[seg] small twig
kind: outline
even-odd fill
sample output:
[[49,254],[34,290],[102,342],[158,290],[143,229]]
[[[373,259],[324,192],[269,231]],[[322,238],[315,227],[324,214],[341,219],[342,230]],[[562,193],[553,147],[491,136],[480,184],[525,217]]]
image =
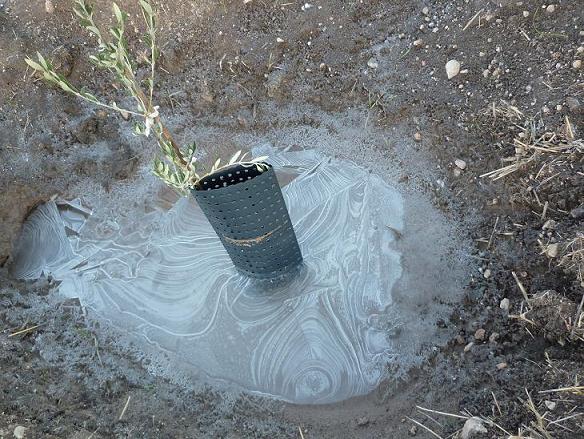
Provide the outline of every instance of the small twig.
[[499,215],[496,219],[495,224],[494,226],[488,242],[487,249],[488,251],[490,248],[492,243],[493,237],[496,231],[496,229],[500,218]]
[[469,418],[468,416],[464,416],[445,412],[438,411],[421,407],[422,406],[415,406],[420,410],[432,413],[434,413],[446,416],[454,417],[456,418],[468,420]]
[[463,29],[464,32],[474,21],[479,15],[480,14],[485,10],[483,9],[481,9],[473,16],[465,26]]
[[570,387],[566,387],[547,390],[541,391],[538,392],[542,394],[548,393],[569,392],[577,394],[579,394],[584,391],[584,386],[572,386]]
[[8,335],[8,337],[14,337],[14,336],[22,334],[27,333],[43,325],[41,324],[40,324],[24,329],[20,330],[14,333]]
[[541,216],[541,220],[543,221],[545,219],[547,212],[549,204],[549,202],[547,201],[545,201],[543,209]]
[[128,395],[128,398],[124,407],[123,408],[123,409],[119,416],[118,421],[121,421],[129,405],[129,404],[131,397],[132,396]]
[[502,416],[502,412],[498,402],[495,395],[493,391],[491,391],[494,401],[500,416]]
[[300,426],[298,426],[298,430],[300,434],[301,439],[305,439],[304,435]]
[[93,337],[96,353],[101,366],[103,366],[103,362],[100,355],[99,350],[98,342],[96,337],[94,334]]
[[583,294],[576,313],[574,322],[573,326],[571,330],[570,337],[574,338],[573,337],[576,330],[579,326],[579,320],[582,313],[583,308],[584,304],[584,294]]
[[529,300],[527,291],[519,279],[515,272],[512,272],[512,275],[516,282],[523,295],[524,298],[528,306],[530,305],[530,300]]

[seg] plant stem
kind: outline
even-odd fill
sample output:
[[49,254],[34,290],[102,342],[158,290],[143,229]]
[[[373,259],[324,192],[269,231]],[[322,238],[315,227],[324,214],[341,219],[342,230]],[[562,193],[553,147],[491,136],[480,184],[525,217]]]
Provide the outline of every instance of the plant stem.
[[119,112],[123,112],[134,115],[138,116],[143,117],[143,114],[133,111],[118,107],[117,108],[99,101],[89,99],[80,93],[73,89],[71,90],[73,90],[72,94],[86,101],[96,105],[102,107]]

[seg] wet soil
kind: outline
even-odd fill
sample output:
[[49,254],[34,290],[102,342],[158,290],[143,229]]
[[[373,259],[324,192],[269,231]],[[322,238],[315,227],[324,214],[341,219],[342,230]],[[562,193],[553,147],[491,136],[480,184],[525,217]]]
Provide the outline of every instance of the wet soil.
[[[574,68],[574,61],[584,57],[577,49],[584,44],[584,10],[578,2],[560,1],[551,9],[542,1],[315,1],[307,8],[305,2],[223,1],[161,2],[162,54],[157,94],[170,126],[183,144],[195,138],[203,149],[248,147],[234,143],[234,133],[272,136],[275,131],[301,126],[320,127],[334,136],[337,126],[330,120],[346,118],[347,112],[358,114],[355,129],[387,134],[387,140],[346,151],[345,156],[362,162],[387,154],[413,166],[411,150],[427,156],[428,178],[419,182],[447,215],[466,221],[468,238],[474,240],[478,270],[468,281],[467,294],[448,319],[435,322],[438,328],[458,334],[445,346],[435,346],[428,340],[428,361],[402,381],[385,381],[372,394],[328,406],[300,406],[203,387],[192,388],[152,376],[139,357],[114,348],[115,330],[89,316],[78,303],[64,302],[51,294],[52,282],[20,283],[2,274],[1,308],[0,437],[11,437],[17,425],[26,428],[27,437],[246,437],[365,438],[434,437],[407,418],[414,418],[446,437],[460,429],[465,420],[431,414],[439,424],[416,411],[417,405],[446,412],[486,416],[514,435],[537,420],[526,404],[529,398],[549,420],[581,412],[582,394],[539,392],[575,385],[584,370],[582,342],[563,340],[557,329],[534,328],[519,317],[523,297],[518,280],[530,295],[552,290],[571,311],[584,292],[576,273],[558,268],[556,260],[545,255],[538,241],[560,242],[582,230],[581,218],[569,213],[584,203],[581,172],[553,180],[538,191],[539,201],[525,191],[524,174],[494,182],[478,176],[504,165],[500,159],[513,154],[512,140],[523,121],[493,115],[487,110],[505,100],[533,119],[538,131],[561,129],[567,115],[580,138],[584,127],[584,69]],[[107,200],[130,199],[129,182],[145,175],[156,146],[128,134],[130,122],[85,105],[41,83],[21,60],[38,50],[48,55],[73,82],[86,84],[107,99],[125,100],[108,86],[107,74],[95,71],[85,58],[95,43],[77,29],[68,1],[53,0],[50,13],[43,2],[7,1],[0,5],[0,219],[0,263],[6,261],[23,219],[34,205],[55,195]],[[584,434],[582,419],[578,416],[549,427],[552,437],[577,438]],[[461,62],[461,73],[448,81],[444,66],[451,58]],[[553,230],[541,230],[549,218],[558,223]],[[485,437],[501,437],[501,429],[490,428]],[[510,300],[509,314],[499,307],[505,297]],[[455,159],[465,160],[466,169],[457,171]],[[138,32],[131,39],[131,48],[139,48]],[[109,8],[108,2],[99,0],[95,9]],[[136,18],[136,6],[127,6]],[[11,337],[17,330],[34,328]]]

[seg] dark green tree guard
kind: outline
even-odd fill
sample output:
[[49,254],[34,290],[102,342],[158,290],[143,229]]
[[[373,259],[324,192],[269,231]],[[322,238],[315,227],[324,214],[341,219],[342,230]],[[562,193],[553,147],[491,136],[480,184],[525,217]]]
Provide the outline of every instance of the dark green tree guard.
[[200,180],[197,187],[192,192],[196,200],[217,234],[235,266],[241,273],[254,278],[271,278],[283,274],[299,265],[303,260],[297,240],[273,167],[267,163],[269,170],[260,173],[255,166],[235,164],[207,176]]

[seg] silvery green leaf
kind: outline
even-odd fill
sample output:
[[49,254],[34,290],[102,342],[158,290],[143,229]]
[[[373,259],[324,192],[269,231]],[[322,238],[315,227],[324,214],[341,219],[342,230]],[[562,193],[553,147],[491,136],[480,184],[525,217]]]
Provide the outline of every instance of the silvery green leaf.
[[98,28],[94,26],[87,26],[86,29],[90,32],[97,36],[99,36],[100,32]]
[[140,5],[144,11],[148,16],[152,16],[154,15],[153,10],[151,6],[148,2],[144,0],[140,0]]
[[117,20],[120,25],[123,24],[124,20],[124,16],[122,12],[116,3],[112,3],[112,8],[115,16]]
[[41,52],[37,52],[37,56],[40,64],[41,64],[44,69],[45,70],[49,70],[49,66],[47,62],[44,57],[39,53]]
[[235,163],[241,154],[241,150],[239,150],[233,155],[229,162],[229,164],[231,164]]
[[58,83],[61,88],[65,91],[70,93],[74,93],[74,91],[67,83],[63,81],[59,81]]
[[36,71],[42,71],[44,70],[42,66],[37,63],[28,58],[29,57],[25,58],[25,62]]
[[49,82],[54,83],[55,81],[54,77],[49,73],[46,71],[44,71],[43,75],[44,79],[48,81]]

